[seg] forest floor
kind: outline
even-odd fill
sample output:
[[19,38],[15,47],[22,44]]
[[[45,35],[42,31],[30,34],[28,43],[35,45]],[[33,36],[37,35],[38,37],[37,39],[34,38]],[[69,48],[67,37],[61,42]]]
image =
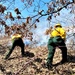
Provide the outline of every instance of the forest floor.
[[48,50],[46,46],[39,47],[33,48],[29,47],[25,49],[25,50],[27,54],[24,58],[23,56],[22,58],[20,48],[18,47],[15,48],[8,60],[6,60],[4,59],[6,54],[9,50],[8,41],[9,43],[10,39],[5,37],[6,38],[1,38],[0,41],[0,75],[75,75],[75,50],[68,50],[68,54],[67,59],[68,57],[68,62],[65,63],[61,65],[60,64],[56,64],[60,62],[62,58],[61,59],[62,54],[60,50],[60,49],[57,48],[53,59],[53,63],[54,65],[52,69],[50,70],[49,70],[42,65],[46,62],[46,61],[48,53]]

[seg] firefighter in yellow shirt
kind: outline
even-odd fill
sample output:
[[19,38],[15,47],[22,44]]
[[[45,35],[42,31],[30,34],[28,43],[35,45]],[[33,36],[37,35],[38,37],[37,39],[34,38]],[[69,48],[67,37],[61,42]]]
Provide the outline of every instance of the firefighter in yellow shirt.
[[16,46],[22,47],[21,48],[21,54],[23,58],[24,54],[24,45],[21,34],[16,33],[16,35],[15,33],[12,37],[12,46],[5,58],[6,59],[8,59],[11,54]]
[[65,42],[66,37],[66,33],[64,29],[62,28],[61,24],[56,24],[54,30],[53,29],[51,33],[50,31],[50,39],[48,41],[48,53],[49,51],[47,59],[46,68],[48,68],[48,69],[52,68],[52,64],[53,58],[55,51],[56,47],[59,47],[62,52],[62,58],[61,62],[62,64],[66,62],[67,60],[67,48]]

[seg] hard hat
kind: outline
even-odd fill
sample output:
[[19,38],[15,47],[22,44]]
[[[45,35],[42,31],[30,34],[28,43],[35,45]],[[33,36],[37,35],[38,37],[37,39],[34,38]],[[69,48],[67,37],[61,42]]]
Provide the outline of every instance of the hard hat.
[[54,25],[56,26],[54,27],[62,27],[60,23],[58,23]]

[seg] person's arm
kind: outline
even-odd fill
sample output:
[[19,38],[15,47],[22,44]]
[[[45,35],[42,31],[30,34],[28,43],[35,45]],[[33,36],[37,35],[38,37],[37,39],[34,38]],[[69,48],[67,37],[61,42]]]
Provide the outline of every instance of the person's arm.
[[66,31],[62,28],[60,31],[60,32],[62,39],[66,40]]

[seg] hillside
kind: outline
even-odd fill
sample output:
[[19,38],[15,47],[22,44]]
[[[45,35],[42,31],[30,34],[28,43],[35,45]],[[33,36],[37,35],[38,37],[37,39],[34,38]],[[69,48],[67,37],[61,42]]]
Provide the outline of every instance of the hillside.
[[46,61],[48,53],[47,47],[43,46],[45,47],[28,48],[26,49],[25,50],[27,54],[25,57],[21,57],[21,54],[19,46],[18,48],[17,46],[11,55],[9,59],[10,60],[5,60],[4,58],[7,52],[8,52],[9,46],[6,44],[11,40],[8,38],[1,38],[0,41],[0,75],[75,75],[75,50],[68,50],[68,62],[64,64],[61,65],[56,63],[59,63],[61,60],[61,51],[57,48],[54,56],[53,63],[53,64],[57,64],[58,65],[54,65],[52,69],[53,70],[49,70],[43,67],[43,65]]

